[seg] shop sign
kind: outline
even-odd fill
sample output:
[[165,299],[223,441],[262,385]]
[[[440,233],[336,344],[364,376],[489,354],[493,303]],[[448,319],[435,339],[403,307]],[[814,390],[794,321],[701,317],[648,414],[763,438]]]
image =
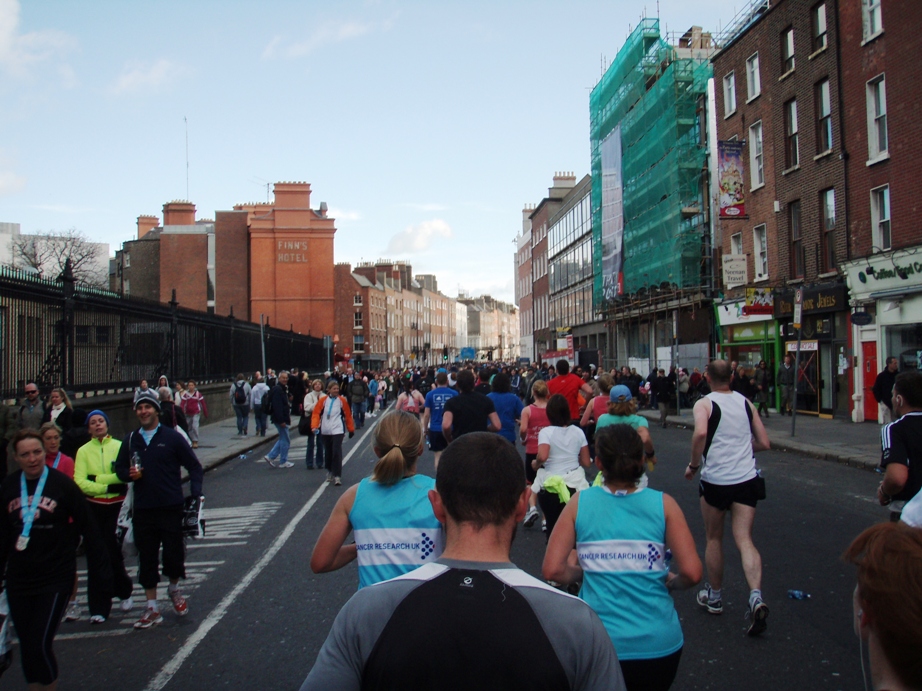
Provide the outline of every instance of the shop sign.
[[745,304],[743,308],[743,313],[748,316],[753,315],[773,315],[774,300],[772,288],[747,288],[746,293]]
[[744,191],[745,187],[745,168],[743,160],[743,142],[737,141],[718,141],[718,185],[720,193],[719,198],[719,218],[724,219],[747,219]]
[[[847,287],[843,284],[833,284],[835,285],[804,287],[802,307],[804,315],[839,311],[847,308]],[[795,297],[795,291],[790,290],[775,294],[774,302],[774,313],[776,318],[793,318]]]
[[918,253],[922,246],[917,246],[895,251],[877,254],[843,264],[851,294],[852,300],[865,300],[873,292],[922,284],[922,256]]
[[722,256],[723,279],[723,283],[726,288],[730,288],[748,283],[748,265],[746,255],[726,254]]
[[763,314],[747,314],[745,309],[746,305],[744,300],[720,303],[717,310],[718,320],[721,327],[731,326],[737,324],[747,324],[755,322],[767,321],[771,321],[773,317],[771,313]]
[[[806,340],[801,342],[800,352],[813,352],[818,350],[818,340]],[[797,352],[797,341],[787,341],[785,350],[788,352]]]
[[802,324],[803,293],[803,289],[801,288],[795,292],[793,323],[794,329],[800,329]]
[[859,311],[851,314],[851,320],[853,325],[859,326],[863,326],[870,325],[873,321],[873,316],[869,313],[865,311]]

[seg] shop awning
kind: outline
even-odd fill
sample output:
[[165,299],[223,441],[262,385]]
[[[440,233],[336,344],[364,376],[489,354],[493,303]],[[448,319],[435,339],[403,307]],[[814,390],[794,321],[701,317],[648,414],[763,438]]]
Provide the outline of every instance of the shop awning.
[[922,293],[922,285],[917,285],[904,288],[898,288],[885,290],[876,292],[872,292],[868,297],[872,299],[882,299],[897,298]]

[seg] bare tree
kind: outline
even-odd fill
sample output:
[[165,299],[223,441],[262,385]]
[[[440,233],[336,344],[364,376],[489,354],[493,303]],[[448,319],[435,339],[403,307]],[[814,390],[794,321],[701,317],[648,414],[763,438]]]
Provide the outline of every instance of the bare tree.
[[73,274],[78,283],[100,288],[107,288],[106,257],[102,256],[104,251],[100,245],[92,242],[82,231],[72,228],[65,231],[52,231],[46,234],[22,235],[12,237],[11,247],[14,266],[32,270],[42,277],[54,281],[63,271],[66,261],[70,259]]

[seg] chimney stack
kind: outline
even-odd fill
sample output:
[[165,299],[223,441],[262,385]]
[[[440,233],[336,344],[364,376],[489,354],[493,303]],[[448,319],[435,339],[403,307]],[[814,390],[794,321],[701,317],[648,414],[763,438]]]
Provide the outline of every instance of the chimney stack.
[[152,229],[159,225],[159,217],[152,215],[141,215],[137,217],[137,239],[141,239]]
[[184,226],[195,225],[195,215],[196,209],[194,204],[188,201],[182,200],[175,200],[163,205],[163,226]]

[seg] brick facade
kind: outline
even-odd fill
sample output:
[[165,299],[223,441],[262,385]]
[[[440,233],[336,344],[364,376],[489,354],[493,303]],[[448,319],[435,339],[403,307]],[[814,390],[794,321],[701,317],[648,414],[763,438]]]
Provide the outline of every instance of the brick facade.
[[232,310],[236,319],[251,321],[249,305],[250,283],[250,259],[248,238],[247,213],[242,211],[217,211],[215,219],[215,267],[216,279],[215,313],[228,316]]

